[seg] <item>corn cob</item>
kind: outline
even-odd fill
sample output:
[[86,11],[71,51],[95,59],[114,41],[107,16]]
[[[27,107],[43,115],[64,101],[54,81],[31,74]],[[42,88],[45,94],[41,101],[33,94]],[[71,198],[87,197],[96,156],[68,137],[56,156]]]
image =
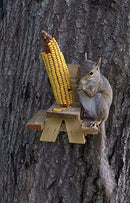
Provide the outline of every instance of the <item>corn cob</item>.
[[42,52],[41,54],[46,68],[53,91],[56,102],[58,104],[69,107],[73,102],[73,95],[72,90],[70,77],[68,69],[63,55],[59,48],[59,47],[55,39],[54,38],[50,38],[47,44],[49,48],[49,53]]

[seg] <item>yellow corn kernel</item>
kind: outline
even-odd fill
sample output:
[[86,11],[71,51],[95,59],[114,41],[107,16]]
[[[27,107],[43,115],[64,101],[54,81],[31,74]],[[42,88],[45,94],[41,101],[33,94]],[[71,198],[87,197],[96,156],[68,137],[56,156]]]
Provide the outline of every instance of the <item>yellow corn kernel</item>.
[[63,111],[64,111],[67,109],[65,108],[60,109]]
[[61,112],[63,110],[56,108],[54,108],[53,111],[56,112]]

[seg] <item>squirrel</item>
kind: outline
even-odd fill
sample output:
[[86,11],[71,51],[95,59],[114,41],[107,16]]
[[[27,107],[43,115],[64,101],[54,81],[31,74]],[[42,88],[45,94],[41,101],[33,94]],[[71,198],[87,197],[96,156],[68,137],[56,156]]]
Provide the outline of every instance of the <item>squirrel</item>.
[[110,168],[109,163],[107,158],[106,147],[106,140],[105,123],[107,119],[109,114],[109,110],[112,102],[113,95],[111,86],[109,82],[106,77],[103,76],[100,71],[101,59],[100,57],[97,61],[98,62],[94,62],[92,61],[87,59],[87,53],[85,53],[85,60],[82,66],[81,65],[81,70],[80,77],[78,81],[78,87],[77,85],[78,90],[80,105],[81,103],[81,108],[83,113],[81,118],[89,118],[93,120],[95,124],[95,125],[99,126],[99,130],[98,134],[93,138],[95,139],[93,143],[94,143],[95,153],[97,153],[97,158],[96,162],[99,168],[99,172],[105,191],[107,197],[111,197],[113,193],[115,186],[114,174]]

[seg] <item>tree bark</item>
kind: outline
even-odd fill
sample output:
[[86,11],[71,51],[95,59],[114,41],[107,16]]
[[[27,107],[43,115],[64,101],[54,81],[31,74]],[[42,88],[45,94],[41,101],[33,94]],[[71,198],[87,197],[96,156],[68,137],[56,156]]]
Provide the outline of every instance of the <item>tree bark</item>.
[[[93,202],[100,203],[104,202],[129,203],[129,172],[130,168],[129,153],[129,125],[130,109],[128,109],[129,101],[128,91],[130,43],[130,17],[128,7],[128,0],[111,0],[107,1],[99,0],[56,0],[34,0],[12,1],[6,0],[0,4],[0,108],[0,149],[1,153],[0,158],[0,195],[2,203],[61,203],[86,203]],[[92,159],[94,152],[92,148],[92,142],[95,136],[89,135],[86,137],[87,141],[85,145],[70,144],[65,133],[59,135],[56,143],[45,143],[39,141],[41,132],[37,131],[30,131],[25,129],[25,125],[28,120],[38,109],[42,108],[46,109],[53,103],[54,99],[51,87],[40,55],[41,47],[40,33],[41,29],[46,30],[57,39],[59,45],[64,54],[67,63],[82,63],[84,54],[87,50],[88,56],[91,60],[97,60],[98,57],[102,56],[102,71],[109,80],[113,88],[114,97],[107,125],[107,137],[108,157],[110,164],[113,169],[117,186],[111,199],[108,201],[103,190],[98,189],[98,172],[93,163]]]

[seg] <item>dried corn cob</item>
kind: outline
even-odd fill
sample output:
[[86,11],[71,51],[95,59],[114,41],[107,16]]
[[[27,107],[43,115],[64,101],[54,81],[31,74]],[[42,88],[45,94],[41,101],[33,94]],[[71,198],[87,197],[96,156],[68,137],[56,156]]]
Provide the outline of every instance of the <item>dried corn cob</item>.
[[64,106],[68,106],[69,107],[73,102],[73,95],[72,90],[70,77],[68,69],[63,55],[59,48],[59,47],[55,39],[54,38],[50,38],[47,43],[49,49],[47,49],[47,52],[49,53],[42,52],[41,54],[47,71],[53,91],[56,102],[57,103]]

